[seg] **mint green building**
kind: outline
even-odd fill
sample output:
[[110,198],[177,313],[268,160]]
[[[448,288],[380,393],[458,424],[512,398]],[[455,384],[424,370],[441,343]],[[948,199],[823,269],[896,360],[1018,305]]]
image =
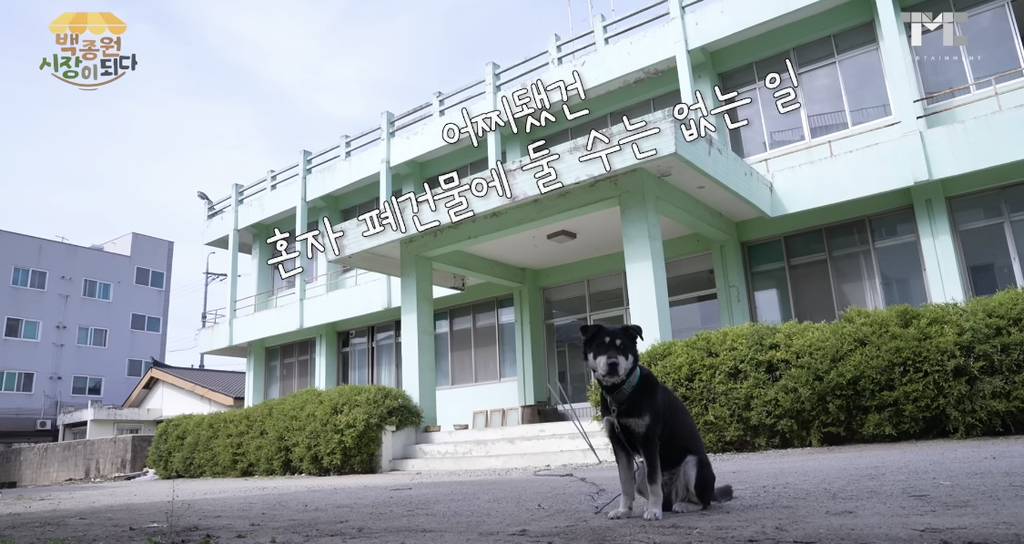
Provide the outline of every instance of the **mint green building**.
[[[532,419],[560,385],[575,402],[583,402],[590,376],[580,357],[578,327],[585,323],[635,323],[643,327],[647,344],[750,321],[833,320],[847,308],[958,301],[1024,285],[1024,45],[1024,0],[939,0],[917,3],[892,0],[663,0],[613,21],[597,16],[590,32],[553,42],[525,61],[501,66],[491,63],[467,85],[399,115],[383,112],[379,126],[315,152],[301,151],[299,162],[244,185],[206,207],[205,242],[231,252],[230,299],[200,333],[204,353],[247,357],[246,403],[251,405],[308,387],[328,388],[345,383],[377,383],[403,388],[418,402],[430,423],[500,426]],[[501,107],[501,100],[533,80],[568,80],[576,69],[586,88],[586,116],[566,122],[556,101],[559,121],[527,134],[504,127],[472,146],[467,137],[452,145],[441,140],[444,124]],[[417,233],[403,205],[407,229],[362,236],[365,226],[357,217],[397,194],[424,191],[423,183],[455,170],[466,180],[501,161],[505,167],[512,196],[468,197],[475,216],[453,223],[439,199],[436,212],[420,205],[421,223],[437,218],[442,225]],[[324,216],[344,230],[339,257],[330,251],[302,261],[303,273],[284,281],[266,262],[278,253],[267,242],[276,228],[294,234],[317,226]],[[672,109],[700,92],[714,109],[716,85],[752,100],[730,115],[748,124],[729,130],[722,115],[712,117],[716,132],[688,142]],[[647,154],[622,146],[605,169],[600,160],[580,161],[592,129],[616,142],[628,134],[623,115],[661,130],[637,143]],[[552,163],[562,187],[542,194],[532,171],[524,171],[530,144],[542,139],[559,158]],[[904,23],[908,12],[967,14],[949,28],[967,44],[945,45],[943,24]],[[780,89],[792,86],[786,60],[796,74],[798,109],[780,114],[765,78],[776,72]],[[239,259],[252,259],[259,271],[254,285],[238,285]]]

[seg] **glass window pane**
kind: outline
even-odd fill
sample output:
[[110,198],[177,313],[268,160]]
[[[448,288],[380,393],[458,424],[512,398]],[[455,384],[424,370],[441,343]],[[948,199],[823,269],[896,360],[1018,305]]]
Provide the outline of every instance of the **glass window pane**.
[[[748,64],[720,75],[721,86],[730,90],[737,90],[754,84],[756,80],[752,65]],[[679,95],[677,91],[676,98],[678,104]]]
[[[813,41],[794,49],[795,58],[794,65],[803,68],[835,57],[831,35],[826,37]],[[800,84],[804,83],[801,79]]]
[[843,99],[843,95],[839,80],[839,73],[836,64],[830,64],[799,73],[800,84],[803,91],[803,107],[806,111],[811,138],[819,137],[849,128]]
[[960,229],[971,227],[973,223],[982,223],[1003,218],[1002,200],[1000,192],[987,193],[954,199],[951,204],[955,222]]
[[369,342],[367,329],[364,328],[349,332],[349,364],[350,366],[349,383],[357,385],[365,385],[370,383]]
[[397,387],[397,367],[395,353],[395,328],[393,323],[379,325],[374,327],[374,363],[376,371],[375,383],[392,387]]
[[672,338],[677,340],[686,339],[701,331],[717,329],[721,326],[720,315],[720,305],[715,294],[708,294],[692,298],[679,300],[670,302],[670,311],[672,331]]
[[645,100],[640,102],[619,110],[615,111],[610,114],[610,120],[613,127],[620,126],[623,124],[623,115],[632,121],[644,115],[652,113],[651,100]]
[[823,258],[825,254],[825,245],[821,230],[815,230],[785,237],[786,250],[786,254],[791,263],[795,260],[807,257],[819,257]]
[[[765,142],[757,89],[752,89],[737,96],[736,101],[751,97],[751,102],[738,108],[730,113],[726,113],[733,122],[747,121],[746,125],[730,131],[729,135],[732,151],[742,157],[747,157],[767,152]],[[769,103],[773,108],[775,103]]]
[[108,301],[111,300],[111,284],[101,282],[98,286],[98,296],[100,299]]
[[39,339],[39,322],[31,320],[23,320],[23,326],[22,337],[26,339],[37,340]]
[[512,299],[505,299],[498,302],[498,329],[500,374],[500,378],[514,378],[517,374],[517,353],[515,327],[515,310]]
[[131,329],[138,331],[146,331],[146,315],[133,313],[131,316]]
[[141,377],[142,371],[143,361],[138,359],[129,359],[127,372],[128,376],[135,377]]
[[90,336],[89,328],[80,326],[78,329],[77,342],[78,345],[88,345]]
[[710,253],[698,256],[672,261],[667,264],[667,274],[668,296],[675,297],[691,293],[715,289],[715,284],[712,259]]
[[146,320],[146,331],[151,332],[159,333],[161,329],[161,319],[157,317],[148,316]]
[[19,338],[21,330],[21,320],[19,319],[7,317],[5,323],[4,336],[10,338]]
[[149,286],[149,269],[142,267],[137,267],[135,275],[135,283],[138,285]]
[[677,89],[658,96],[652,99],[652,106],[654,111],[670,110],[674,108],[675,105],[681,102],[679,90]]
[[758,88],[762,113],[767,135],[768,149],[774,149],[806,140],[800,110],[794,110],[784,114],[779,112],[773,94],[776,90],[792,86],[788,73],[784,67],[780,73],[782,82],[777,89],[771,90],[762,86]]
[[549,354],[549,364],[556,380],[552,385],[557,390],[560,385],[569,397],[571,402],[582,402],[586,400],[586,390],[590,382],[589,371],[582,357],[582,348],[579,327],[587,322],[580,320],[573,320],[556,325],[549,325],[548,330]]
[[162,289],[164,288],[164,273],[159,271],[153,270],[150,276],[150,286],[155,288]]
[[434,343],[435,349],[436,381],[436,386],[445,386],[450,385],[449,362],[449,353],[448,316],[447,312],[435,313],[435,339]]
[[873,23],[869,22],[862,25],[834,35],[837,53],[841,54],[876,42],[876,37]]
[[835,287],[836,303],[840,312],[850,307],[871,308],[881,308],[881,302],[876,282],[874,266],[868,235],[867,227],[864,221],[857,221],[831,227],[826,230],[829,246],[832,277]]
[[450,311],[451,317],[451,362],[452,384],[457,385],[473,383],[473,351],[472,347],[473,315],[472,308],[459,308]]
[[473,335],[474,351],[474,363],[476,371],[476,383],[496,381],[499,376],[497,353],[497,338],[495,305],[493,301],[473,305],[474,317],[474,331]]
[[795,317],[799,320],[817,322],[834,320],[836,316],[832,295],[832,286],[824,253],[824,240],[821,231],[817,230],[784,238],[789,262],[789,276],[793,289],[792,294]]
[[790,305],[788,284],[783,256],[782,240],[775,240],[747,247],[754,307],[757,321],[764,323],[779,323],[790,320],[792,316]]
[[[1000,3],[988,9],[969,15],[968,22],[960,26],[967,39],[966,48],[973,78],[975,82],[1012,70],[1019,69],[1021,65],[1013,34],[1012,25],[1006,5]],[[1018,70],[997,79],[997,84],[1021,77],[1021,72]],[[991,86],[987,81],[976,86],[980,88]]]
[[610,136],[609,125],[609,120],[607,115],[589,116],[588,120],[581,124],[570,128],[570,135],[572,140],[580,139],[584,139],[588,138],[592,130],[596,130],[606,136]]
[[2,372],[3,381],[2,390],[5,392],[12,392],[16,390],[17,381],[18,373],[16,372]]
[[21,373],[22,382],[19,391],[24,392],[32,392],[34,385],[34,373]]
[[1002,195],[1007,207],[1009,213],[1016,219],[1016,215],[1019,214],[1024,213],[1024,184],[1021,184],[1005,189]]
[[876,248],[876,253],[885,305],[890,306],[900,304],[907,304],[913,306],[919,306],[927,302],[927,296],[923,276],[923,272],[916,240],[914,241],[888,245]]
[[82,295],[86,297],[92,298],[96,298],[96,281],[86,279],[83,283],[83,290]]
[[[920,47],[911,47],[912,53],[915,57],[915,62],[925,95],[930,95],[967,84],[967,76],[963,63],[960,47],[951,47],[943,45],[943,31],[941,26],[934,30],[922,29],[922,41]],[[969,89],[962,89],[954,92],[945,93],[928,100],[929,105],[969,93]],[[909,24],[906,24],[908,38],[912,38]],[[932,10],[934,14],[943,10]],[[914,8],[919,11],[930,11],[922,9]]]
[[27,287],[28,283],[28,270],[21,268],[15,267],[12,272],[11,284],[15,286]]
[[94,328],[96,329],[92,329],[92,345],[99,347],[106,347],[107,343],[107,331],[104,329]]
[[974,296],[988,295],[1009,287],[1017,287],[1009,253],[1004,224],[1000,223],[960,231],[959,236],[961,248]]
[[872,236],[876,245],[879,246],[890,240],[902,239],[908,237],[912,237],[916,238],[916,228],[915,217],[913,211],[908,209],[900,212],[871,218],[870,222],[872,230]]
[[1016,248],[1018,260],[1024,259],[1024,220],[1012,221],[1011,226]]
[[891,114],[881,63],[877,49],[871,49],[838,61],[846,96],[851,122],[855,126],[877,119],[887,117]]
[[88,394],[92,396],[100,396],[102,393],[102,388],[103,378],[89,378],[88,385]]
[[589,280],[590,313],[604,310],[624,307],[625,303],[623,285],[623,274],[619,273],[608,276]]
[[88,385],[88,378],[84,376],[73,376],[73,386],[72,390],[73,394],[80,395],[85,395],[87,391]]
[[29,287],[34,289],[38,289],[42,290],[46,288],[47,272],[38,270],[31,270]]
[[572,284],[544,290],[545,306],[545,319],[553,319],[576,315],[586,314],[586,290],[584,281]]

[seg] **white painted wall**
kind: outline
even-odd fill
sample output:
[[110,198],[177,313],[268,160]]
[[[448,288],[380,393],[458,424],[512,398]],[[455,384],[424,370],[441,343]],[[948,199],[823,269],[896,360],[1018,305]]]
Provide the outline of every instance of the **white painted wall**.
[[227,411],[229,408],[197,394],[166,383],[158,380],[139,405],[140,408],[160,410],[163,418],[169,418],[177,415],[188,414],[202,414]]
[[474,410],[478,411],[487,409],[510,408],[519,406],[517,380],[507,380],[499,382],[479,385],[440,388],[436,390],[437,423],[444,430],[451,430],[451,424],[472,424],[472,415]]

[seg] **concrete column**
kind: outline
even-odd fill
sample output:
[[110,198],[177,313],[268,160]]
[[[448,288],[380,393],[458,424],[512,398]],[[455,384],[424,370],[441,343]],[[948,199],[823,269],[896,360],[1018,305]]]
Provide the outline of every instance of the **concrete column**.
[[238,292],[238,273],[240,241],[238,210],[242,185],[237,183],[232,185],[231,199],[232,221],[232,229],[229,234],[228,245],[229,268],[228,273],[228,298],[227,311],[228,333],[228,344],[234,344],[234,322],[236,314],[236,304]]
[[402,243],[400,256],[401,278],[401,313],[402,387],[419,406],[422,411],[425,425],[436,424],[436,375],[434,343],[434,324],[432,270],[431,262],[427,258],[411,253],[406,243]]
[[741,245],[736,239],[715,243],[712,250],[714,267],[714,272],[722,326],[738,325],[746,323],[751,321],[747,293],[747,284]]
[[958,264],[958,257],[952,223],[952,219],[949,214],[941,184],[934,182],[913,186],[911,190],[929,297],[929,301],[935,303],[964,301],[966,296]]
[[603,49],[607,44],[607,39],[605,36],[605,18],[603,14],[597,14],[593,16],[592,23],[596,49],[599,50]]
[[[498,109],[498,71],[501,67],[493,62],[488,62],[485,66],[485,81],[484,86],[487,106],[488,111]],[[488,165],[493,168],[495,163],[501,160],[502,148],[502,137],[499,128],[487,134]]]
[[668,0],[670,12],[670,19],[669,23],[672,34],[672,45],[675,56],[681,98],[688,103],[692,102],[694,97],[694,89],[692,68],[687,41],[685,25],[684,11],[680,0]]
[[560,37],[557,33],[553,34],[552,39],[549,45],[549,64],[554,67],[561,64],[560,55]]
[[266,243],[266,239],[271,236],[265,229],[253,226],[253,265],[255,286],[254,311],[262,311],[273,287],[273,274],[277,273],[275,268],[267,265],[267,261],[273,257],[274,247]]
[[315,377],[315,387],[319,389],[330,389],[337,385],[338,341],[338,332],[330,325],[321,326],[316,342]]
[[[700,91],[711,109],[711,104],[717,104],[717,98],[714,91],[714,87],[718,82],[718,76],[709,57],[702,62],[692,67],[693,77],[693,85],[694,91]],[[709,116],[708,120],[716,127],[716,132],[712,135],[719,143],[728,141],[728,130],[720,116]],[[731,116],[735,119],[735,113]]]
[[[311,152],[307,150],[301,150],[298,171],[298,198],[295,209],[295,226],[293,237],[306,232],[308,220],[307,183],[307,169]],[[295,276],[296,284],[297,316],[297,328],[302,328],[304,324],[304,305],[306,293],[305,269],[302,274]],[[304,244],[296,243],[296,250],[304,253]],[[304,259],[300,256],[297,262],[302,263]]]
[[517,371],[520,405],[527,406],[547,401],[549,396],[547,388],[547,367],[545,349],[545,335],[542,292],[537,281],[537,271],[527,269],[524,285],[512,291],[515,310],[515,324],[517,351]]
[[653,191],[647,183],[635,183],[633,188],[622,193],[619,198],[625,266],[631,323],[643,327],[644,339],[639,346],[641,350],[657,342],[671,339],[671,327],[667,292],[666,269],[661,228]]
[[923,113],[923,104],[913,102],[919,97],[919,93],[912,52],[901,16],[902,9],[898,0],[874,0],[875,10],[875,29],[878,40],[884,75],[891,102],[890,106],[896,119],[900,121],[906,132],[919,128],[917,117]]
[[390,158],[391,156],[391,144],[392,136],[391,132],[394,124],[394,114],[388,110],[381,113],[381,153],[379,181],[379,197],[381,204],[391,197],[393,184]]
[[245,384],[245,397],[244,402],[246,407],[257,405],[264,401],[265,393],[265,356],[266,350],[263,342],[255,342],[250,345],[246,363]]

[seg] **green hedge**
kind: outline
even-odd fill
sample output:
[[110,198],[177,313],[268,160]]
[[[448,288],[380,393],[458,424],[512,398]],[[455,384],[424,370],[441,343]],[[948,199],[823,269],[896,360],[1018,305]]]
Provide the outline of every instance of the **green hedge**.
[[[962,304],[938,304],[915,308],[900,306],[878,311],[850,310],[834,323],[788,323],[778,326],[751,324],[698,334],[689,340],[658,343],[642,354],[641,361],[689,406],[710,451],[741,451],[865,442],[1007,434],[1024,432],[1024,291],[1012,290]],[[597,391],[593,388],[590,401],[597,403]]]
[[382,432],[386,424],[400,428],[421,423],[421,412],[404,391],[380,386],[342,386],[326,391],[311,389],[245,409],[206,415],[185,415],[176,417],[160,424],[149,454],[148,463],[163,478],[303,474],[320,475],[375,472]]

